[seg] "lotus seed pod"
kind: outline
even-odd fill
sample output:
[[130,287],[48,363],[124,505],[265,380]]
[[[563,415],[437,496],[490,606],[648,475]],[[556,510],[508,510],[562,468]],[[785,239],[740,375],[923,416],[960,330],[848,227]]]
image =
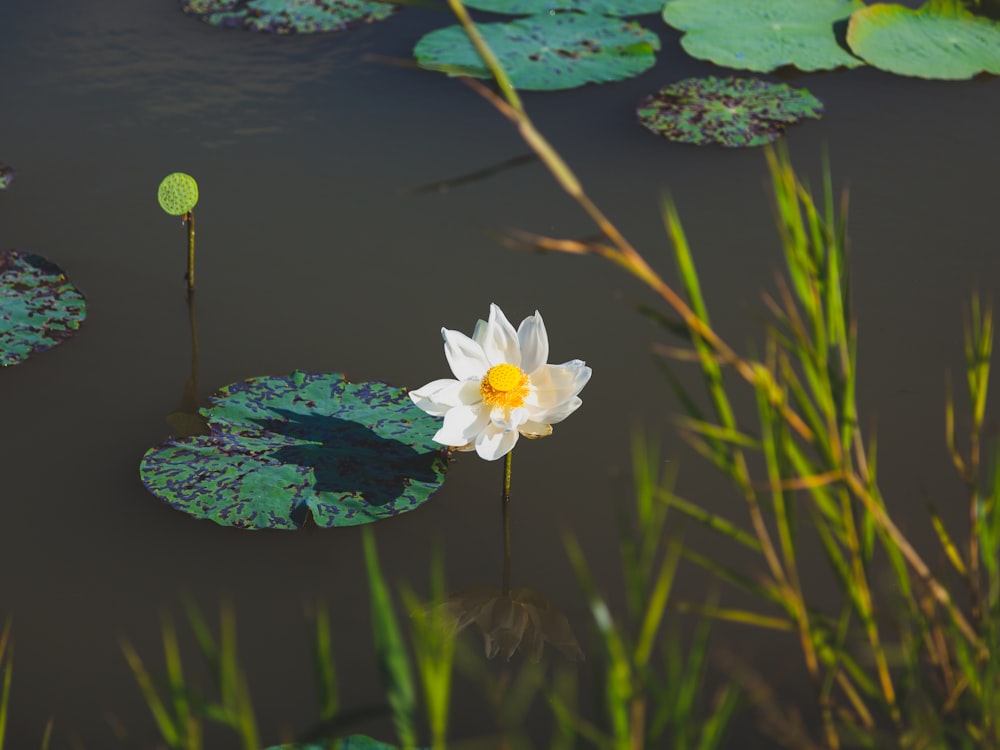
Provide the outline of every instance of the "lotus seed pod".
[[198,200],[198,186],[194,178],[187,174],[179,172],[175,172],[164,178],[158,187],[158,200],[161,207],[168,214],[178,216],[188,213],[194,208]]

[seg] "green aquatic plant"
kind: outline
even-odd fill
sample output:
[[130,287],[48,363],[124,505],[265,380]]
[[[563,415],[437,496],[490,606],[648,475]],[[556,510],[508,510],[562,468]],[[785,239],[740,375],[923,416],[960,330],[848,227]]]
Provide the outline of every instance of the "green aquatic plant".
[[892,73],[931,79],[968,79],[979,73],[1000,74],[1000,22],[970,12],[957,0],[931,0],[917,10],[894,4],[877,3],[856,12],[851,16],[847,32],[847,41],[853,52],[873,66]]
[[537,15],[559,11],[566,11],[613,16],[629,16],[656,13],[663,7],[663,0],[473,0],[464,4],[468,7],[491,12],[515,15]]
[[782,135],[787,127],[805,118],[820,118],[824,105],[806,90],[752,78],[707,78],[685,78],[641,100],[637,108],[639,122],[650,131],[676,141],[700,145],[715,144],[730,147],[757,146],[772,142]]
[[763,72],[790,65],[804,71],[826,70],[841,67],[853,67],[864,64],[838,45],[833,24],[847,19],[854,11],[864,7],[862,0],[667,0],[662,15],[666,23],[684,32],[680,43],[688,54],[726,67]]
[[280,34],[301,33],[305,34],[342,31],[364,23],[369,23],[386,18],[396,10],[395,6],[388,2],[377,2],[373,0],[181,0],[183,11],[213,26]]
[[[985,408],[993,335],[992,314],[973,299],[965,336],[971,431],[965,453],[956,448],[954,406],[947,402],[947,443],[968,492],[968,535],[957,542],[937,516],[930,516],[951,570],[932,567],[900,527],[878,483],[875,439],[863,434],[857,407],[857,325],[851,305],[844,201],[838,206],[827,169],[818,200],[796,174],[785,151],[767,150],[776,217],[787,274],[765,300],[772,315],[761,357],[740,355],[713,327],[690,247],[673,204],[668,199],[663,214],[677,264],[678,286],[663,278],[591,200],[567,164],[536,129],[496,59],[483,44],[483,58],[500,85],[500,96],[482,86],[478,90],[510,120],[565,190],[597,224],[598,238],[584,241],[516,232],[509,243],[527,249],[603,257],[637,278],[658,295],[672,314],[656,313],[666,330],[682,333],[686,345],[661,348],[669,361],[696,362],[705,392],[699,397],[665,364],[664,371],[686,415],[678,421],[686,439],[730,479],[749,520],[749,533],[727,518],[661,492],[661,499],[759,559],[752,575],[686,549],[682,556],[759,601],[758,607],[688,607],[704,615],[792,634],[817,700],[820,739],[816,742],[800,717],[771,709],[765,716],[772,730],[795,749],[846,747],[1000,748],[1000,566],[995,555],[1000,533],[1000,450],[992,467],[983,467]],[[637,747],[635,714],[628,709],[635,686],[630,670],[634,663],[606,607],[584,584],[612,663],[605,690],[615,735],[602,746]],[[832,604],[815,599],[815,572],[802,563],[808,548],[821,549],[842,596]],[[757,403],[756,416],[736,409],[730,392],[738,383],[746,386]],[[577,569],[585,572],[583,551],[569,540],[569,551]],[[756,700],[770,701],[747,680]],[[473,39],[476,32],[466,15],[463,21]]]
[[[655,63],[655,53],[660,47],[659,37],[636,23],[598,15],[574,13],[554,13],[528,17],[505,23],[480,24],[478,31],[504,67],[513,86],[525,90],[558,90],[631,78],[651,68]],[[461,26],[457,25],[435,30],[422,37],[414,48],[414,56],[421,66],[457,75],[487,78],[490,72]]]
[[207,418],[209,435],[173,438],[147,451],[140,464],[140,477],[149,491],[170,505],[196,517],[246,529],[298,529],[310,519],[321,527],[357,525],[391,517],[421,506],[443,484],[447,463],[443,449],[431,440],[441,423],[414,406],[406,390],[377,382],[349,383],[340,373],[300,373],[254,378],[226,386],[210,398],[211,405],[200,412]]
[[75,334],[86,316],[86,303],[83,295],[68,279],[60,268],[42,257],[19,250],[3,249],[0,253],[0,365],[5,366],[22,362],[30,356],[61,344]]
[[180,216],[187,228],[188,238],[187,267],[185,277],[189,293],[193,292],[195,284],[195,220],[193,211],[199,199],[198,185],[194,178],[187,174],[179,172],[175,172],[165,177],[158,187],[157,196],[159,204],[166,213],[173,216]]

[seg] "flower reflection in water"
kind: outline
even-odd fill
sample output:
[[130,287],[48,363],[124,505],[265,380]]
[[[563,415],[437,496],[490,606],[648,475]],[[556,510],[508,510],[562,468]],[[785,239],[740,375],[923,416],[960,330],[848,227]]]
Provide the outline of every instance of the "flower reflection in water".
[[582,662],[584,655],[565,615],[536,590],[524,587],[513,587],[505,594],[499,588],[486,584],[475,584],[448,595],[440,606],[445,624],[456,634],[474,623],[484,637],[486,656],[491,659],[500,654],[507,662],[519,648],[532,663],[540,660],[545,642],[549,643],[570,660]]

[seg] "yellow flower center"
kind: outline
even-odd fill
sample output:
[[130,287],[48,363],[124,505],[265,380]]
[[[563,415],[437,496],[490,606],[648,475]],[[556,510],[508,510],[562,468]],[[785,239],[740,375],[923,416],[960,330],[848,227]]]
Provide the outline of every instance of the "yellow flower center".
[[522,406],[529,392],[529,376],[516,366],[504,363],[491,367],[481,381],[480,393],[484,402],[490,407],[501,407],[508,410]]

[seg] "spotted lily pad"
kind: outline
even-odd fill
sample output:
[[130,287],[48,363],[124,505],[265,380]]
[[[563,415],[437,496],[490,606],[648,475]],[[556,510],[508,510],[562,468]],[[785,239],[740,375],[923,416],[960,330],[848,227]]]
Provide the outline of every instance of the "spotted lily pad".
[[667,0],[662,16],[669,25],[685,32],[680,43],[691,56],[731,68],[767,72],[788,64],[809,71],[858,66],[864,63],[851,55],[838,44],[834,29],[835,22],[846,19],[856,10],[865,6],[861,0]]
[[0,189],[7,189],[13,180],[14,170],[10,167],[0,162]]
[[[553,90],[573,88],[581,85],[626,79],[640,74],[655,64],[655,52],[660,46],[658,36],[635,23],[597,15],[573,13],[556,13],[518,19],[512,22],[479,24],[479,30],[498,58],[516,88],[524,90]],[[485,78],[491,75],[459,25],[433,31],[421,38],[413,51],[420,65],[445,71],[451,74]]]
[[515,15],[548,13],[552,11],[572,11],[614,16],[627,16],[656,13],[663,7],[663,0],[467,0],[463,3],[468,7],[498,13]]
[[341,374],[296,372],[291,375],[253,378],[226,386],[211,397],[211,406],[200,411],[208,420],[209,435],[172,438],[146,452],[140,467],[141,480],[153,494],[179,510],[226,525],[250,529],[292,529],[301,527],[310,513],[318,527],[359,525],[404,513],[424,503],[443,484],[446,467],[445,453],[431,438],[440,427],[440,419],[428,415],[414,405],[405,390],[377,382],[348,383]]
[[18,250],[0,249],[0,365],[16,364],[28,358],[31,354],[47,350],[61,343],[75,334],[86,314],[86,305],[83,295],[66,277],[61,268],[41,257]]
[[395,6],[389,3],[370,0],[181,0],[184,12],[198,17],[212,26],[244,28],[249,30],[281,34],[296,33],[312,33],[341,31],[362,23],[372,22],[386,18],[394,12]]
[[723,78],[707,77],[686,79],[673,84],[642,100],[637,108],[640,123],[653,132],[676,141],[701,145],[716,144],[731,147],[745,147],[762,145],[776,140],[788,126],[806,117],[819,118],[823,109],[822,103],[805,90],[752,78]]
[[853,51],[873,66],[894,73],[931,79],[967,79],[981,72],[1000,74],[1000,22],[967,11],[960,3],[946,1],[930,2],[916,10],[893,4],[875,4],[853,14],[848,27],[847,40]]

